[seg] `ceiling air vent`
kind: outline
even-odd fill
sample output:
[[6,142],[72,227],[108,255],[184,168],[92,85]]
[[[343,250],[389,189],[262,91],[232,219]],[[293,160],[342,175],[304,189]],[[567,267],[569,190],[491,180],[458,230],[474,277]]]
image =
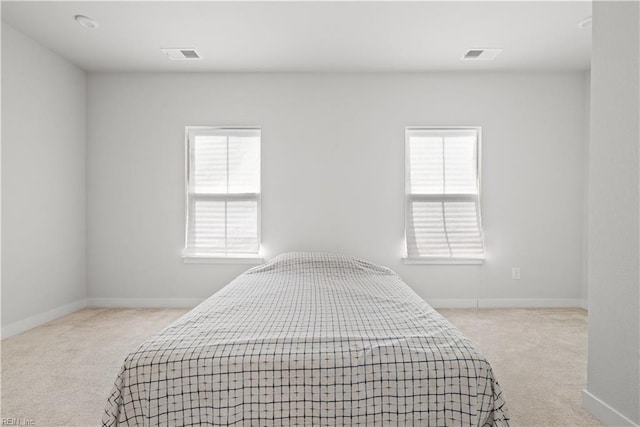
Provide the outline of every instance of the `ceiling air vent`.
[[163,48],[162,51],[167,55],[169,59],[174,60],[194,60],[201,59],[201,56],[197,53],[195,49],[191,48]]
[[462,59],[467,60],[492,60],[496,58],[502,51],[502,49],[483,49],[476,48],[470,49],[463,55]]

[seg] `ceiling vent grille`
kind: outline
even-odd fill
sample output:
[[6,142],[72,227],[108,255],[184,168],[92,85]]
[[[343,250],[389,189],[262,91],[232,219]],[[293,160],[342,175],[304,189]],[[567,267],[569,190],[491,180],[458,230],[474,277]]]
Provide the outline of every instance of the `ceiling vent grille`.
[[169,59],[174,60],[196,60],[201,59],[201,57],[194,48],[163,48],[162,51],[166,54]]
[[492,60],[496,58],[502,51],[502,49],[485,49],[473,48],[475,49],[470,49],[463,55],[462,60]]

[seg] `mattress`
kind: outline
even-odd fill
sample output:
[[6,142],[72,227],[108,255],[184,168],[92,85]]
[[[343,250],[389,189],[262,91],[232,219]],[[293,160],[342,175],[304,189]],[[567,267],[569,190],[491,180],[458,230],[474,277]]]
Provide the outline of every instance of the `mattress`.
[[466,337],[415,293],[392,270],[356,258],[332,254],[287,253],[246,272],[128,355],[117,377],[103,417],[103,425],[176,426],[366,425],[499,426],[508,425],[508,414],[501,389],[487,360]]

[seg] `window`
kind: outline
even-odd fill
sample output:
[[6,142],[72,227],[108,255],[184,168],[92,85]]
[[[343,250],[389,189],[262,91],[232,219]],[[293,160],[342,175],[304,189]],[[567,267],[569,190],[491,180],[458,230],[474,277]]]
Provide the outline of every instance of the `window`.
[[406,128],[406,176],[405,180],[406,208],[405,230],[407,262],[416,261],[479,263],[484,257],[484,249],[481,226],[479,181],[480,151],[480,128]]
[[260,250],[260,151],[261,130],[257,128],[186,127],[187,173],[187,201],[185,257],[208,258],[258,258]]

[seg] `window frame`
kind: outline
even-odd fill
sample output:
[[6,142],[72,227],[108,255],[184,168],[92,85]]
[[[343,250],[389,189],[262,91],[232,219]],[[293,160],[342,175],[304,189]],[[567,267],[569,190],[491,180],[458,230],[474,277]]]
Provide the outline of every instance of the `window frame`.
[[[185,164],[185,214],[184,245],[182,251],[182,258],[184,263],[202,263],[223,264],[227,263],[236,264],[261,264],[264,260],[262,254],[261,223],[262,175],[262,128],[258,126],[185,126],[184,158]],[[195,136],[217,131],[258,131],[260,136],[260,151],[259,162],[260,166],[259,189],[258,193],[215,193],[195,194],[191,190],[191,150],[192,140]],[[257,234],[258,250],[255,254],[251,253],[199,253],[189,248],[189,227],[191,218],[190,213],[194,200],[228,200],[255,201],[257,205]]]
[[[479,265],[484,264],[487,255],[482,224],[481,204],[482,150],[482,126],[406,126],[405,131],[404,160],[405,161],[404,188],[405,193],[404,202],[404,244],[403,249],[404,253],[402,259],[405,264],[427,264],[450,265]],[[458,131],[471,130],[476,133],[477,209],[478,224],[483,251],[483,257],[465,257],[409,256],[408,249],[407,231],[410,220],[410,205],[413,200],[466,201],[471,200],[475,201],[476,196],[469,194],[458,194],[454,195],[440,194],[434,195],[410,193],[408,185],[410,179],[409,138],[410,131],[421,131],[419,130],[434,131]]]

